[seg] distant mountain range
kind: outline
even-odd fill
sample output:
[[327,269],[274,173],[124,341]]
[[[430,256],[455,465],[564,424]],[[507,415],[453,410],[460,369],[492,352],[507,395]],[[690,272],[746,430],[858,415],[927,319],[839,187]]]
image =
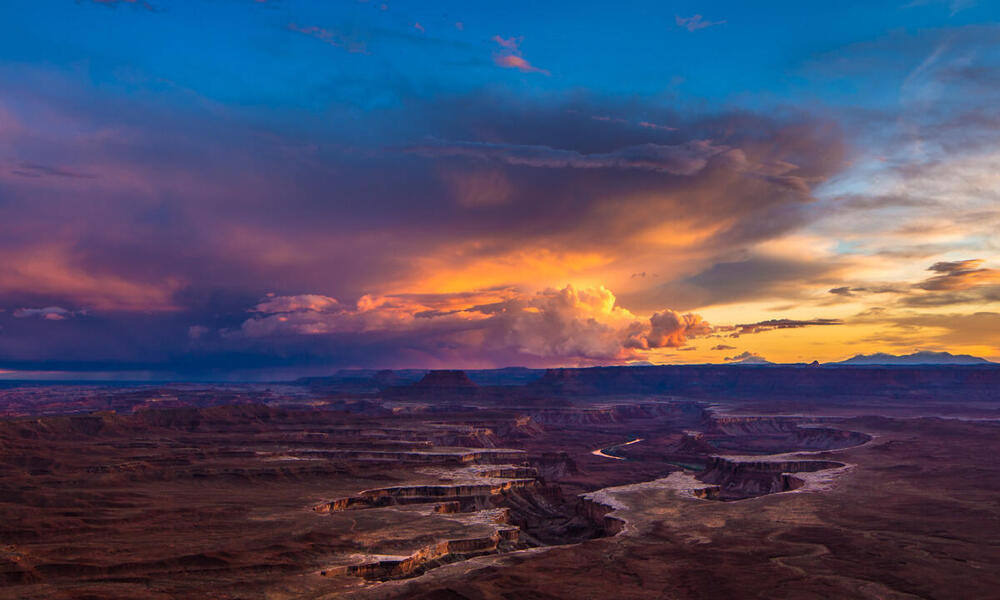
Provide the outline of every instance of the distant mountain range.
[[744,357],[732,360],[723,364],[732,365],[774,365],[776,364],[760,356],[754,355],[749,355]]
[[908,355],[895,355],[884,353],[877,353],[868,355],[860,354],[846,360],[827,364],[838,365],[963,365],[994,364],[983,358],[967,355],[956,355],[946,352],[919,351]]

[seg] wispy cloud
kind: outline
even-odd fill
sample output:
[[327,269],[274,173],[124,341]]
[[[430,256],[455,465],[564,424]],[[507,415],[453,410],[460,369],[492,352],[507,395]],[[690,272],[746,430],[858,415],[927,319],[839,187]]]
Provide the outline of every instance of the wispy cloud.
[[350,34],[337,31],[316,26],[300,26],[294,23],[290,23],[287,27],[288,30],[306,35],[314,38],[332,46],[346,50],[347,52],[361,54],[369,54],[366,42]]
[[940,262],[933,264],[928,270],[939,274],[915,285],[921,289],[933,291],[950,290],[963,290],[985,284],[1000,284],[1000,270],[979,267],[985,261],[978,259],[960,261]]
[[50,306],[39,308],[20,308],[13,311],[14,318],[39,318],[44,320],[55,321],[64,320],[79,314],[75,312],[58,306]]
[[498,35],[494,35],[492,39],[501,49],[493,54],[493,59],[495,64],[500,67],[516,69],[522,72],[529,73],[537,73],[548,76],[552,74],[549,71],[535,66],[523,58],[520,48],[523,37],[514,37],[504,38]]
[[727,23],[723,20],[719,21],[709,21],[704,19],[702,15],[696,14],[690,17],[675,16],[675,21],[677,25],[688,30],[689,32],[693,32],[702,29]]
[[843,325],[844,321],[840,319],[826,318],[804,320],[781,318],[783,319],[771,319],[754,323],[734,325],[716,328],[716,331],[733,331],[727,335],[730,337],[739,337],[742,335],[753,334],[780,329],[794,329],[815,326],[820,326]]
[[18,176],[34,178],[53,177],[77,179],[94,179],[94,175],[67,168],[22,162],[11,169],[11,173]]
[[710,159],[731,149],[725,146],[717,146],[706,140],[697,140],[679,145],[647,144],[628,147],[607,153],[584,154],[576,151],[559,149],[543,146],[504,144],[492,144],[473,142],[449,142],[407,147],[406,152],[428,157],[463,157],[498,161],[512,165],[547,168],[608,169],[630,169],[645,170],[678,175],[692,175],[704,169]]
[[156,12],[157,10],[155,6],[144,0],[90,0],[94,3],[112,7],[119,5],[132,5],[146,10],[152,12]]

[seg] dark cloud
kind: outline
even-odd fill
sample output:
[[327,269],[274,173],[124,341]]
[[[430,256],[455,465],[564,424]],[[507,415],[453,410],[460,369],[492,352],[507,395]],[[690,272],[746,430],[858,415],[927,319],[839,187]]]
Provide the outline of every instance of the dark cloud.
[[649,302],[668,302],[680,309],[691,309],[721,303],[780,297],[789,300],[802,296],[811,287],[837,282],[844,267],[836,262],[826,262],[781,256],[753,255],[744,260],[718,262],[697,274],[661,285],[640,295],[625,295],[622,300],[627,306],[641,308]]
[[74,312],[58,306],[51,306],[40,308],[18,308],[12,313],[15,318],[40,318],[46,320],[63,320],[75,316]]
[[912,307],[937,307],[955,305],[1000,302],[1000,285],[981,285],[965,290],[959,291],[924,293],[908,295],[901,298],[900,303],[905,306]]
[[680,145],[647,144],[618,149],[607,153],[584,154],[574,151],[541,146],[463,142],[446,142],[408,147],[405,151],[425,157],[462,157],[497,161],[511,165],[544,168],[602,169],[636,169],[678,175],[694,175],[706,167],[709,159],[730,150],[723,146],[715,146],[705,140],[697,140]]
[[759,333],[779,329],[793,329],[814,326],[820,326],[841,325],[845,322],[840,319],[835,319],[825,318],[806,320],[784,319],[773,319],[747,324],[716,328],[716,331],[726,332],[730,330],[729,337],[738,337],[742,335]]
[[710,349],[713,351],[717,351],[732,350],[737,348],[735,347],[724,344],[719,344],[714,346]]
[[930,278],[916,285],[920,289],[933,291],[954,290],[964,290],[986,284],[993,284],[1000,283],[1000,270],[984,268],[979,268],[984,261],[979,259],[947,262],[939,262],[932,265],[928,270],[941,274]]
[[829,293],[847,300],[874,294],[894,294],[896,304],[906,307],[933,307],[977,303],[987,303],[1000,301],[1000,270],[981,267],[984,261],[979,259],[956,261],[940,261],[931,265],[927,270],[938,274],[916,283],[890,283],[844,286],[830,289]]

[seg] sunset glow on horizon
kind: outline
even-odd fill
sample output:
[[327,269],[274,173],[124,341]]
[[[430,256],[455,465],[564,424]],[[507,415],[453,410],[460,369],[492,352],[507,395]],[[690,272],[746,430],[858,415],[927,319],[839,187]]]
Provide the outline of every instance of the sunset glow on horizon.
[[778,363],[834,362],[859,354],[936,351],[1000,360],[1000,50],[1000,6],[986,2],[845,2],[833,7],[781,1],[762,9],[740,2],[583,3],[571,12],[554,5],[391,2],[45,0],[0,8],[0,376],[102,373],[156,379],[266,379],[330,373],[343,368],[489,368],[733,362],[757,356]]

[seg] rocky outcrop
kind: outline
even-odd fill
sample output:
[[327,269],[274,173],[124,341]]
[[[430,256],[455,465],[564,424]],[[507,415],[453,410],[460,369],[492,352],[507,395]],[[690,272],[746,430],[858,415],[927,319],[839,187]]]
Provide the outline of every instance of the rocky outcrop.
[[726,500],[741,499],[788,491],[801,488],[805,482],[794,473],[805,473],[844,468],[845,463],[823,460],[779,459],[740,457],[709,456],[705,470],[697,475],[698,480],[717,486],[717,491],[707,493],[705,497],[709,499]]
[[371,580],[385,580],[406,578],[418,575],[432,567],[477,556],[514,549],[518,543],[520,531],[517,527],[500,527],[487,536],[445,540],[428,545],[407,556],[377,556],[359,563],[329,569],[321,572],[321,575],[349,575]]
[[447,501],[436,505],[434,509],[436,513],[445,514],[453,514],[462,512],[462,503],[459,501]]
[[709,425],[707,438],[712,446],[719,449],[730,450],[746,450],[775,453],[806,450],[833,450],[857,446],[869,441],[871,436],[858,432],[811,425],[802,425],[802,420],[788,417],[722,417],[713,417]]
[[624,507],[600,500],[587,496],[582,496],[580,499],[579,510],[580,514],[590,521],[600,526],[606,535],[611,536],[616,535],[624,530],[626,522],[623,518],[611,515],[613,511]]

